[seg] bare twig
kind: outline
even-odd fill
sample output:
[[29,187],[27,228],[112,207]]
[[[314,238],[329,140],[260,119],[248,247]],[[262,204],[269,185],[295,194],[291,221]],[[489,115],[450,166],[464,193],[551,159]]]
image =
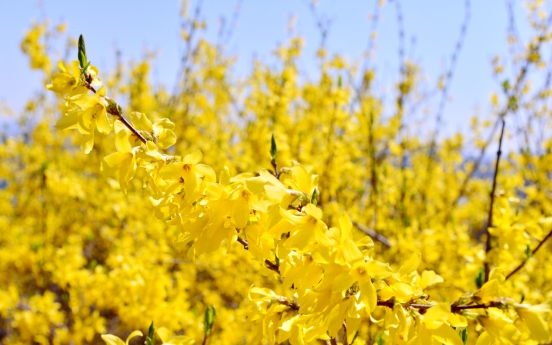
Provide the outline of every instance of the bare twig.
[[388,239],[382,235],[360,223],[353,221],[353,225],[365,233],[374,240],[381,242],[383,245],[389,248],[393,246],[392,245]]
[[[139,140],[145,144],[148,141],[128,122],[129,121],[124,118],[122,114],[118,108],[116,103],[112,100],[108,98],[106,98],[109,104],[106,108],[106,111],[110,114],[114,116],[124,124],[133,134],[137,136]],[[89,84],[91,83],[87,83],[86,86],[88,89],[94,93],[96,93],[96,90]]]
[[[535,249],[532,250],[532,255],[533,257],[536,253],[549,238],[552,237],[552,229],[540,242]],[[529,259],[528,257],[527,259],[522,262],[511,272],[507,275],[505,279],[509,278],[516,273],[522,268],[523,268]]]
[[[493,210],[495,198],[495,194],[498,174],[499,170],[499,165],[502,152],[502,148],[503,138],[505,127],[505,120],[503,116],[500,121],[502,122],[497,153],[497,157],[495,165],[495,169],[493,179],[492,188],[490,194],[490,206],[489,208],[487,225],[485,233],[487,235],[486,240],[485,251],[487,255],[490,252],[491,248],[491,235],[488,229],[493,227]],[[484,265],[485,273],[485,277],[484,281],[487,282],[488,280],[490,268],[490,263],[487,256]]]
[[467,31],[467,29],[470,19],[470,0],[464,0],[465,15],[461,27],[459,36],[451,57],[449,70],[446,74],[436,115],[436,127],[430,144],[428,165],[431,165],[435,157],[435,151],[440,129],[446,103],[448,96],[449,90],[456,65]]
[[344,332],[343,341],[343,345],[348,345],[349,343],[348,344],[347,333],[347,326],[345,321],[343,321],[343,328]]
[[[266,267],[273,271],[279,275],[281,274],[279,269],[279,265],[278,263],[274,263],[267,259],[266,258],[264,262],[266,266]],[[244,249],[247,250],[249,249],[248,241],[238,236],[236,241],[243,245]]]

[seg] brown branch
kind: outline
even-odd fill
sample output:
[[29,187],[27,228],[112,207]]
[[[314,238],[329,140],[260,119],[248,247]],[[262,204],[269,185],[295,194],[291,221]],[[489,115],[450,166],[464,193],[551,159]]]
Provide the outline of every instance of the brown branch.
[[111,113],[113,115],[117,117],[133,134],[137,136],[139,140],[143,142],[145,144],[147,141],[124,117],[120,114],[116,115]]
[[[503,308],[505,303],[492,301],[486,304],[478,304],[456,305],[455,303],[451,304],[451,313],[459,313],[463,310],[477,309],[498,308]],[[436,306],[432,304],[406,303],[397,303],[393,301],[388,300],[386,301],[378,301],[376,305],[391,308],[396,304],[400,304],[407,309],[413,308],[424,311]]]
[[[278,263],[274,263],[267,259],[266,258],[264,262],[267,268],[273,271],[279,275],[281,275],[281,273],[279,269],[279,265]],[[236,241],[243,245],[244,249],[247,250],[249,249],[248,241],[238,236]]]
[[[118,106],[112,99],[106,98],[108,105],[105,110],[110,114],[114,116],[124,124],[133,134],[137,136],[139,140],[145,144],[147,141],[123,116],[121,112],[119,111]],[[92,87],[88,81],[85,86],[94,93],[96,93],[96,91],[93,86]]]
[[249,249],[248,244],[248,242],[240,237],[238,235],[237,239],[237,243],[238,242],[243,245],[244,249],[247,250]]
[[353,225],[368,235],[372,239],[380,242],[385,246],[389,248],[393,246],[392,245],[388,239],[382,235],[377,233],[377,232],[355,221],[352,221]]
[[287,306],[291,309],[295,311],[299,311],[300,307],[296,302],[291,301],[288,299],[278,295],[277,302],[283,305]]
[[343,322],[344,335],[343,338],[343,345],[348,345],[347,330],[346,322],[344,320]]
[[502,146],[505,127],[505,121],[504,117],[501,118],[502,124],[497,153],[497,157],[495,165],[495,171],[494,171],[492,187],[490,194],[490,206],[489,208],[487,225],[485,233],[487,237],[486,238],[486,242],[485,249],[486,257],[484,265],[485,275],[484,282],[488,281],[490,269],[490,265],[487,254],[491,251],[491,235],[489,232],[489,228],[493,227],[493,210],[495,198],[495,194],[500,160],[502,152],[501,150]]
[[[459,201],[464,195],[466,193],[467,185],[477,170],[483,158],[487,146],[489,142],[494,135],[494,130],[495,132],[497,122],[494,127],[488,141],[487,141],[485,146],[481,150],[479,156],[468,175],[467,175],[462,184],[458,195],[450,206],[445,218],[448,219],[450,214]],[[525,80],[529,67],[533,62],[528,58],[524,62],[524,65],[520,69],[515,81],[514,87],[508,99],[517,98],[523,81]],[[529,54],[539,51],[540,47],[545,39],[545,35],[540,35],[535,45],[529,48]],[[499,114],[499,118],[503,119],[511,109],[511,105],[508,103],[501,111]],[[550,14],[547,20],[548,28],[552,23],[552,14]]]
[[[549,238],[552,237],[552,230],[544,237],[546,238],[542,239],[535,249],[532,250],[532,255],[533,257],[536,253]],[[522,268],[524,267],[529,258],[527,258],[527,259],[520,263],[512,272],[507,275],[505,279],[507,279],[509,278],[516,273]]]

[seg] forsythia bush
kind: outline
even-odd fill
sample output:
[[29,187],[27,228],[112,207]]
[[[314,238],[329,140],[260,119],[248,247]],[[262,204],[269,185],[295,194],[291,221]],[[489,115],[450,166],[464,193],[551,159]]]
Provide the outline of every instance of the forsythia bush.
[[[189,47],[178,88],[171,93],[148,83],[150,56],[126,70],[121,62],[102,82],[97,68],[89,60],[82,37],[78,40],[78,61],[60,61],[56,71],[45,38],[63,34],[63,26],[51,31],[46,23],[34,25],[21,44],[33,67],[44,71],[48,89],[60,95],[53,106],[44,93],[29,102],[20,122],[24,136],[4,136],[0,148],[0,223],[5,230],[0,234],[0,342],[8,344],[59,344],[104,343],[189,344],[537,344],[550,342],[549,317],[552,310],[552,263],[546,260],[552,229],[552,137],[547,135],[551,118],[549,78],[535,89],[539,74],[548,66],[541,57],[550,45],[552,30],[539,0],[528,5],[534,39],[513,59],[511,76],[506,75],[501,57],[494,60],[496,75],[504,80],[502,92],[491,97],[495,113],[486,120],[473,120],[473,137],[421,138],[408,118],[411,105],[416,103],[421,80],[419,68],[407,60],[397,87],[396,108],[389,113],[373,88],[376,70],[360,70],[337,55],[331,58],[320,48],[320,77],[315,81],[302,80],[297,64],[303,42],[296,36],[274,53],[282,64],[271,67],[258,61],[245,81],[232,76],[232,60],[220,47],[195,36],[203,24],[183,13],[183,38]],[[506,140],[519,140],[519,153],[501,153]],[[498,144],[498,154],[486,165],[480,158]],[[504,125],[515,118],[522,131],[510,133]],[[482,150],[476,159],[465,159],[467,147]],[[357,87],[354,76],[362,77]]]

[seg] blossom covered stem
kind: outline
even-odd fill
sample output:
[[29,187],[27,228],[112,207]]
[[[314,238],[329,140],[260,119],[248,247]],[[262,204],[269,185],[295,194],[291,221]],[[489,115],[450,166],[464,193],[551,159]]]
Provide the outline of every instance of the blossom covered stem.
[[[536,248],[532,250],[531,255],[533,257],[536,253],[549,238],[552,237],[552,229],[541,241],[537,246]],[[529,258],[528,258],[522,262],[511,272],[505,277],[505,280],[509,278],[520,270],[520,269],[524,267],[527,262]]]
[[[107,107],[107,112],[112,115],[118,118],[133,134],[137,136],[139,140],[145,144],[147,141],[128,121],[123,116],[120,110],[120,108],[113,100],[109,99],[108,98],[109,107]],[[86,83],[86,87],[91,91],[94,93],[96,93],[95,89],[90,83]]]

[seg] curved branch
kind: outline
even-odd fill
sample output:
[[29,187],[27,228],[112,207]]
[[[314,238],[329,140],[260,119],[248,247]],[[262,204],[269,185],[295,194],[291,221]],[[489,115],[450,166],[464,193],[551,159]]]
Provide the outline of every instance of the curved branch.
[[368,235],[368,236],[374,240],[378,241],[388,248],[392,247],[392,245],[388,239],[382,235],[377,233],[377,232],[355,221],[352,221],[353,225]]
[[[531,252],[533,254],[530,256],[534,256],[536,253],[549,238],[552,237],[552,230],[544,237],[546,238],[542,239],[535,249]],[[524,267],[529,258],[528,258],[521,263],[511,272],[507,275],[505,279],[507,279],[509,278],[516,273],[522,268]]]

